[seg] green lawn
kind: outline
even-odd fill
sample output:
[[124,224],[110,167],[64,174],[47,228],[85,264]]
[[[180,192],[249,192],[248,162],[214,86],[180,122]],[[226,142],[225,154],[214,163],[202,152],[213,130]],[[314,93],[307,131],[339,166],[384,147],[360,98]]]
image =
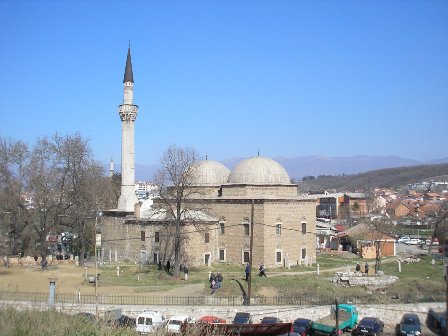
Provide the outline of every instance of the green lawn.
[[[325,273],[325,269],[350,266],[352,271],[357,261],[364,262],[364,260],[352,256],[332,254],[318,256],[317,262],[320,266],[321,275],[316,274],[316,267],[294,266],[289,270],[285,268],[267,269],[267,277],[259,278],[257,269],[253,267],[252,290],[252,296],[273,297],[298,297],[302,296],[313,297],[333,296],[342,297],[361,297],[372,296],[372,299],[381,299],[382,296],[403,298],[404,301],[414,298],[421,301],[430,300],[432,296],[436,301],[443,292],[443,265],[439,259],[433,266],[430,258],[422,255],[420,263],[402,263],[402,272],[398,273],[398,265],[395,259],[388,263],[387,259],[383,259],[381,269],[387,275],[393,275],[399,278],[394,284],[384,288],[367,288],[363,286],[342,286],[329,281],[334,274],[333,270]],[[102,287],[118,285],[134,287],[135,292],[147,291],[149,287],[152,292],[172,289],[174,285],[181,287],[186,285],[183,276],[176,278],[165,271],[158,271],[155,265],[146,266],[141,268],[137,265],[120,266],[121,275],[117,278],[116,271],[116,266],[104,266],[100,268]],[[216,297],[237,296],[248,291],[248,285],[244,278],[244,265],[237,265],[217,263],[209,267],[189,267],[189,284],[204,283],[203,295],[210,295],[208,277],[209,271],[216,274],[219,270],[224,276],[223,288],[215,293]]]

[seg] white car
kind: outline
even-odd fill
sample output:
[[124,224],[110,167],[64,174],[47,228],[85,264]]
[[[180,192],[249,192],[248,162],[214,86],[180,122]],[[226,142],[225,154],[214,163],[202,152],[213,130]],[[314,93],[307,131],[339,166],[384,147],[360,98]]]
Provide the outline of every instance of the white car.
[[411,238],[407,236],[402,236],[404,237],[400,237],[397,241],[399,243],[408,243],[411,239]]
[[181,332],[181,328],[182,324],[187,323],[193,323],[193,319],[191,318],[187,315],[177,315],[170,317],[165,327],[167,332],[170,333],[180,334]]
[[163,327],[164,323],[165,323],[165,319],[161,313],[156,311],[146,310],[139,314],[136,321],[136,331],[141,334],[147,334],[151,333],[155,331],[159,328]]
[[421,240],[420,239],[412,238],[408,241],[404,243],[408,245],[417,245],[421,244]]

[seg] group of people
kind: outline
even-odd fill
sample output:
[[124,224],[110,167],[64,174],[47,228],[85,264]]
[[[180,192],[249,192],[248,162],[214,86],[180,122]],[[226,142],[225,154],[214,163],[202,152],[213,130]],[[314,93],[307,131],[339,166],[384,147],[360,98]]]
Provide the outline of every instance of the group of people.
[[[368,274],[369,270],[369,266],[367,262],[366,261],[364,268],[365,275],[366,274]],[[356,272],[361,272],[361,265],[357,262],[356,266],[355,268]]]
[[[262,277],[262,276],[267,277],[266,272],[265,266],[262,264],[260,264],[259,271],[259,276]],[[245,280],[247,281],[249,280],[250,272],[250,267],[249,263],[247,263],[245,269]]]
[[211,294],[214,294],[216,290],[222,288],[223,277],[221,273],[219,271],[215,276],[214,273],[209,272],[209,279],[211,291]]

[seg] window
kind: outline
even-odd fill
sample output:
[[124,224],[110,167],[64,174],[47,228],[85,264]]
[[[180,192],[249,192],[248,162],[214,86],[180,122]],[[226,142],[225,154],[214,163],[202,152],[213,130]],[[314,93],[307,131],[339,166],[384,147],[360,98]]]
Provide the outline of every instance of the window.
[[144,242],[145,240],[145,231],[141,231],[141,241]]
[[219,261],[225,261],[225,249],[221,248],[219,250]]
[[301,253],[301,259],[305,259],[307,254],[306,252],[306,248],[302,248]]
[[244,228],[244,233],[247,237],[249,234],[249,224],[245,223],[247,224],[243,224]]
[[250,260],[250,252],[246,250],[244,251],[243,252],[243,257],[242,255],[243,259],[243,263],[248,263]]
[[220,233],[222,236],[225,232],[225,224],[224,223],[220,223]]
[[282,252],[280,251],[276,251],[276,263],[278,264],[282,262]]
[[204,236],[204,241],[205,243],[209,243],[209,234],[207,231]]
[[155,232],[155,237],[154,235],[155,240],[155,243],[159,243],[160,239],[160,233],[159,232]]
[[280,224],[276,224],[276,233],[277,235],[281,235],[281,233],[282,225]]
[[305,222],[300,223],[302,224],[302,234],[306,234],[307,229],[306,231],[306,229],[307,223]]

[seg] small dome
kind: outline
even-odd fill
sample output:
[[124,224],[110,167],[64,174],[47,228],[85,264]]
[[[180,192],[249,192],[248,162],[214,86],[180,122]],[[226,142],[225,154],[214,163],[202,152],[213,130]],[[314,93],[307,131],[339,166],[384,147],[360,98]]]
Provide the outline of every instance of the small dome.
[[263,157],[253,157],[242,161],[233,169],[228,178],[228,183],[239,184],[290,184],[290,179],[288,174],[284,168],[277,162],[271,159]]
[[189,182],[193,185],[221,185],[227,182],[230,172],[230,170],[222,164],[216,161],[208,160],[204,160],[196,163],[196,168],[192,175]]

